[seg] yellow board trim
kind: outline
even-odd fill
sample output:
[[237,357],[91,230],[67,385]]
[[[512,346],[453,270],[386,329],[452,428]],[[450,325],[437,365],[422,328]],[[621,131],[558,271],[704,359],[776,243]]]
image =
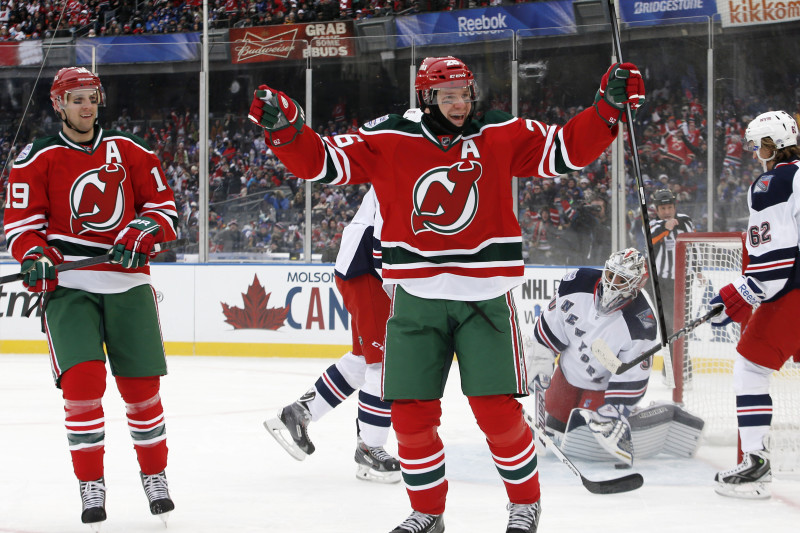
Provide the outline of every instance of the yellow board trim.
[[[269,357],[318,358],[339,358],[351,349],[351,345],[323,345],[276,343],[205,343],[180,342],[165,342],[165,350],[168,355],[190,356],[194,355],[205,356]],[[2,340],[0,344],[0,353],[49,354],[47,341],[17,340]]]

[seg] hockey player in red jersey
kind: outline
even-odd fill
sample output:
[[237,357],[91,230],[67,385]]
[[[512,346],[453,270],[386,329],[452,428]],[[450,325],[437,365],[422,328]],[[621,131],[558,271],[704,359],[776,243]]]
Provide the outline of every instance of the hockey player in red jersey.
[[[61,389],[64,400],[69,448],[82,499],[82,521],[96,529],[106,517],[104,471],[104,416],[102,401],[106,385],[106,354],[125,405],[128,424],[141,471],[140,476],[152,514],[165,518],[174,507],[169,495],[166,478],[167,450],[163,410],[159,394],[161,375],[166,375],[166,363],[154,291],[150,283],[148,260],[156,243],[174,239],[178,213],[159,160],[142,139],[122,132],[105,130],[98,125],[98,109],[106,100],[99,77],[83,67],[71,67],[58,70],[51,87],[51,103],[63,126],[58,134],[38,139],[24,148],[17,158],[10,173],[4,223],[9,252],[20,262],[24,286],[30,291],[44,293],[43,326],[49,342],[51,366],[56,386]],[[112,250],[112,262],[59,274],[55,267],[63,261],[105,254]]]
[[370,121],[353,134],[322,138],[306,125],[301,107],[284,93],[262,85],[255,93],[248,118],[265,129],[266,141],[291,172],[301,178],[337,185],[373,182],[384,222],[381,236],[384,284],[391,293],[391,313],[387,326],[383,382],[383,399],[393,400],[392,417],[403,475],[413,512],[393,533],[436,533],[444,531],[443,515],[447,490],[443,444],[437,432],[441,416],[440,400],[455,351],[458,359],[462,387],[488,445],[509,498],[508,533],[536,532],[540,513],[540,491],[533,437],[515,395],[527,395],[527,376],[516,307],[510,290],[523,281],[522,233],[513,208],[512,176],[552,177],[582,168],[597,158],[615,138],[627,102],[638,108],[645,96],[641,72],[632,64],[614,64],[603,77],[593,105],[561,127],[520,119],[499,110],[489,110],[479,119],[474,118],[478,91],[472,71],[455,57],[433,57],[423,60],[414,83],[423,119],[417,123],[392,114]]
[[711,320],[713,326],[724,326],[733,321],[743,325],[733,369],[741,457],[738,465],[730,470],[716,473],[716,490],[721,495],[748,498],[769,498],[770,493],[767,483],[771,481],[771,470],[766,439],[772,419],[772,399],[769,393],[770,376],[791,357],[800,354],[800,336],[796,334],[797,312],[800,307],[800,270],[798,266],[800,239],[800,149],[797,145],[798,126],[792,116],[783,111],[771,111],[757,116],[748,126],[745,133],[748,148],[760,162],[764,172],[751,185],[748,192],[749,219],[745,242],[748,261],[740,279],[721,288],[709,304],[724,306],[723,312]]

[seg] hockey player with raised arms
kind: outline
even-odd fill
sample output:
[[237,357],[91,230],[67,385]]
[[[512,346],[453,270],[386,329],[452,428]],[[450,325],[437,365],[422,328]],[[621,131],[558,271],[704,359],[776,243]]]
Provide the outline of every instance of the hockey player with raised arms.
[[[583,268],[571,271],[561,280],[557,293],[539,316],[535,325],[529,375],[545,389],[546,428],[548,432],[564,436],[572,410],[579,408],[598,443],[619,461],[631,465],[634,456],[630,425],[627,418],[633,407],[645,395],[651,371],[650,360],[620,375],[614,375],[596,360],[591,351],[592,342],[599,338],[605,340],[616,356],[624,362],[630,361],[658,344],[656,322],[654,312],[641,291],[648,277],[643,254],[632,248],[611,253],[602,270]],[[560,354],[557,368],[553,372],[556,354]]]
[[456,57],[428,57],[422,62],[415,80],[418,103],[424,114],[420,123],[390,114],[363,125],[356,134],[322,138],[305,124],[301,107],[284,93],[264,85],[255,92],[248,118],[265,129],[266,141],[291,172],[301,178],[334,185],[373,182],[384,223],[381,236],[384,286],[391,292],[391,313],[387,326],[382,398],[393,401],[391,417],[398,441],[398,452],[412,513],[392,533],[442,533],[447,487],[444,447],[437,431],[441,417],[441,399],[454,352],[458,358],[462,390],[484,435],[509,499],[507,533],[535,533],[541,510],[538,471],[533,437],[516,396],[526,395],[528,380],[516,307],[511,292],[523,280],[522,233],[513,208],[512,176],[550,177],[581,169],[596,159],[616,137],[626,102],[638,107],[644,100],[644,85],[639,70],[633,64],[614,64],[603,76],[593,104],[562,127],[517,118],[497,110],[488,110],[481,119],[474,118],[478,93],[473,72]]
[[[9,252],[20,262],[24,286],[30,291],[43,293],[43,325],[49,342],[51,367],[56,385],[63,393],[69,449],[82,500],[81,520],[96,529],[106,519],[104,469],[104,414],[102,402],[106,386],[106,357],[125,405],[127,420],[141,472],[140,477],[152,513],[164,519],[174,506],[169,494],[166,477],[167,451],[164,411],[160,399],[160,378],[167,370],[154,289],[151,285],[148,262],[156,243],[176,239],[177,209],[159,160],[142,139],[123,132],[105,130],[98,125],[98,109],[105,104],[105,94],[99,78],[84,67],[71,67],[58,70],[50,90],[51,105],[62,122],[60,133],[35,140],[21,151],[10,172],[4,219]],[[65,259],[74,260],[105,254],[112,250],[112,262],[58,273],[55,267]]]
[[380,387],[386,326],[390,309],[390,299],[383,289],[380,273],[380,242],[381,220],[374,189],[370,189],[364,197],[360,207],[350,223],[345,227],[335,266],[336,284],[351,318],[352,350],[326,369],[310,389],[296,401],[282,408],[276,417],[265,420],[264,425],[273,437],[297,460],[303,460],[316,450],[308,434],[308,426],[338,406],[352,394],[358,390],[357,441],[355,455],[357,479],[387,483],[400,482],[400,463],[384,450],[390,431],[391,402],[382,401]]
[[800,357],[800,337],[797,333],[797,314],[800,307],[800,266],[798,260],[800,245],[800,149],[797,145],[798,126],[794,118],[784,111],[769,111],[754,118],[748,126],[745,133],[748,148],[760,162],[764,172],[751,184],[748,193],[749,217],[745,240],[746,250],[743,273],[739,279],[721,288],[709,304],[723,307],[722,313],[711,320],[713,326],[724,326],[733,321],[743,325],[733,372],[734,390],[736,401],[741,461],[733,469],[715,474],[716,490],[721,495],[746,498],[770,498],[771,469],[766,438],[771,425],[772,413],[772,399],[769,393],[770,376],[792,356]]

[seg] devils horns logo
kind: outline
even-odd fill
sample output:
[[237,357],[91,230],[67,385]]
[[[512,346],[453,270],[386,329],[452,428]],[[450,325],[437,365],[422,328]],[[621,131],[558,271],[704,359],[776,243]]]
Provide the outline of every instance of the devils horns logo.
[[74,234],[82,234],[90,231],[95,232],[106,232],[118,226],[122,219],[125,205],[122,184],[126,178],[126,172],[123,166],[113,163],[86,172],[75,181],[70,191],[71,229]]
[[461,161],[449,167],[436,168],[423,175],[416,183],[413,195],[414,209],[411,219],[412,228],[415,234],[428,230],[445,234],[457,233],[469,225],[477,211],[479,201],[477,182],[482,174],[481,164],[475,161]]

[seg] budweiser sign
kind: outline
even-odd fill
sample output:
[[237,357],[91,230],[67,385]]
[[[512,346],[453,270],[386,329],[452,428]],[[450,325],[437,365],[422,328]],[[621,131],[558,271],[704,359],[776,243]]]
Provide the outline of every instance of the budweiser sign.
[[290,59],[301,59],[309,57],[342,57],[355,55],[354,26],[352,21],[336,21],[321,23],[295,24],[231,29],[230,34],[232,51],[231,56],[233,63],[263,62]]

